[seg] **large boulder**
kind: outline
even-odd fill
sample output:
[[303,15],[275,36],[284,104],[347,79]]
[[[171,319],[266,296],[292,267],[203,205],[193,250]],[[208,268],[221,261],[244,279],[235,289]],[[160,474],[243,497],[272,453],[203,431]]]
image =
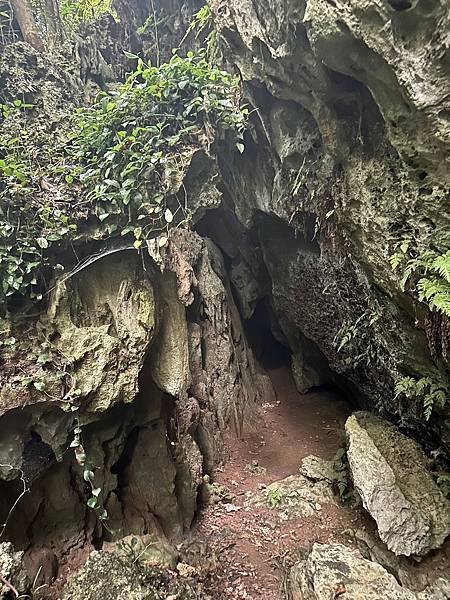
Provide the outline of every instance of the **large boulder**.
[[449,597],[450,583],[442,579],[437,580],[433,585],[421,592],[416,593],[400,585],[393,576],[377,563],[364,559],[360,553],[340,544],[319,544],[315,543],[306,559],[295,564],[291,570],[290,577],[292,600],[328,600],[332,598],[345,598],[345,600],[380,600],[424,600],[428,599],[443,600]]
[[366,412],[357,412],[346,421],[346,428],[349,444],[347,455],[354,484],[366,509],[376,521],[380,537],[390,550],[399,555],[422,555],[442,545],[445,539],[450,533],[450,503],[444,496],[430,474],[426,457],[416,442],[400,433],[397,428],[383,419]]

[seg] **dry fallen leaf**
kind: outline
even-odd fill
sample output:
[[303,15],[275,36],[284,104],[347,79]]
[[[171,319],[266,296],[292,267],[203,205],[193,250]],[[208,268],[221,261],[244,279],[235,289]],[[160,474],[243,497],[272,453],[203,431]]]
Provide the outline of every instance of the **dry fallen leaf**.
[[337,586],[334,593],[333,600],[335,600],[347,592],[345,585],[342,582],[337,585]]

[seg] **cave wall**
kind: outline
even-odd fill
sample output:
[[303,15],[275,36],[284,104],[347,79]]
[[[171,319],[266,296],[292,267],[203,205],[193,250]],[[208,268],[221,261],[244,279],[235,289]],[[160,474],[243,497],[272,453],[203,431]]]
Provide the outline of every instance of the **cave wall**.
[[[332,370],[346,379],[358,403],[392,418],[411,431],[415,430],[424,443],[435,435],[448,445],[449,439],[448,409],[430,424],[425,424],[419,403],[395,398],[394,383],[407,374],[417,378],[440,373],[447,378],[449,332],[448,318],[431,315],[399,286],[400,275],[392,270],[389,259],[399,241],[412,237],[420,247],[443,253],[450,247],[448,206],[449,92],[448,7],[443,1],[377,2],[309,0],[298,2],[267,0],[258,3],[210,1],[222,37],[225,59],[239,72],[247,101],[255,108],[244,154],[226,150],[219,156],[226,204],[247,232],[258,230],[257,243],[269,274],[274,307],[288,337],[305,336],[324,353]],[[348,324],[357,326],[352,342],[339,351],[336,335]],[[255,273],[248,275],[246,287],[254,292],[258,278]],[[293,343],[294,354],[305,345]]]
[[[85,546],[95,546],[130,534],[155,535],[160,539],[178,539],[190,526],[198,509],[198,493],[203,480],[223,460],[222,435],[227,429],[239,434],[257,424],[258,407],[271,391],[270,381],[257,365],[244,336],[241,319],[232,296],[221,253],[213,243],[188,230],[178,230],[157,262],[149,258],[145,260],[134,250],[109,254],[54,286],[46,313],[30,324],[18,318],[13,329],[19,342],[3,358],[2,416],[0,420],[1,522],[7,522],[5,534],[17,548],[25,550],[31,573],[44,563],[46,579],[55,575],[57,559]],[[94,471],[93,485],[101,490],[100,502],[109,514],[105,528],[86,504],[90,490],[83,478],[85,468]],[[78,426],[81,430],[84,461],[80,462],[79,449],[70,446]],[[7,515],[25,485],[26,492],[12,513]],[[26,372],[38,386],[21,383]],[[44,358],[35,357],[36,350],[46,353]]]
[[[445,369],[449,322],[440,322],[434,354],[428,348],[426,311],[402,290],[388,262],[396,241],[410,235],[442,252],[450,247],[448,201],[449,88],[447,35],[449,15],[444,1],[279,0],[209,1],[222,37],[223,60],[242,77],[244,99],[253,107],[243,155],[222,143],[217,164],[200,153],[193,157],[185,178],[195,230],[174,230],[165,249],[149,246],[150,258],[118,247],[54,287],[39,314],[29,305],[0,320],[1,329],[14,344],[2,346],[0,377],[0,522],[4,521],[24,485],[26,493],[8,520],[6,535],[38,565],[44,551],[51,575],[59,555],[131,533],[177,537],[190,526],[196,512],[199,485],[222,458],[222,434],[230,428],[238,435],[256,425],[260,400],[272,397],[271,383],[257,364],[244,334],[243,319],[250,320],[259,302],[268,302],[273,336],[291,350],[293,374],[301,392],[321,383],[345,384],[358,405],[384,414],[418,437],[429,449],[450,444],[448,413],[442,412],[425,424],[420,405],[394,398],[394,382],[403,375],[425,376]],[[123,20],[125,31],[107,19],[103,36],[91,31],[75,45],[76,66],[66,70],[19,41],[2,49],[0,64],[1,99],[12,100],[20,91],[35,106],[33,119],[46,114],[50,128],[59,128],[68,104],[79,104],[123,75],[129,63],[116,60],[123,46],[153,55],[156,45],[154,28],[139,38],[131,35],[151,9],[145,2],[117,3],[131,15]],[[109,517],[105,530],[85,504],[89,490],[70,445],[76,425],[81,424],[83,444]],[[158,17],[168,11],[172,17],[165,22],[160,57],[165,57],[198,6],[196,2],[162,2],[157,4]],[[345,323],[359,325],[353,343],[338,351],[336,336]],[[100,248],[80,237],[76,246],[81,260]],[[118,35],[111,46],[111,29]]]

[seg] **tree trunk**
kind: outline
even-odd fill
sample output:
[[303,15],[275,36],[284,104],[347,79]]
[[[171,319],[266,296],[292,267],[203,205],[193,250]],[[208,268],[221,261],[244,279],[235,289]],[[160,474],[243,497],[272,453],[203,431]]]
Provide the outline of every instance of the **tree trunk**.
[[53,44],[62,42],[64,36],[62,24],[58,4],[56,0],[45,0],[44,5],[45,5],[44,12],[46,27],[48,36],[48,40]]
[[11,5],[13,9],[14,16],[20,28],[24,41],[30,44],[38,51],[44,51],[44,46],[41,38],[38,33],[35,19],[28,0],[11,0]]

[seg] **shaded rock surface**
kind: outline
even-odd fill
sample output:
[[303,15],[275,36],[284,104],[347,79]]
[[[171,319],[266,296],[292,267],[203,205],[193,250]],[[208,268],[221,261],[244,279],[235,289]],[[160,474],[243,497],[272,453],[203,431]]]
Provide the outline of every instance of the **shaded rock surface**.
[[11,543],[5,542],[0,544],[0,573],[2,580],[0,583],[0,599],[11,597],[11,585],[19,594],[27,592],[29,581],[28,576],[23,566],[22,560],[23,558],[23,552],[15,552]]
[[[260,3],[210,0],[217,23],[226,41],[226,56],[243,78],[245,95],[257,109],[243,155],[223,152],[219,166],[225,183],[224,208],[235,213],[240,225],[254,239],[268,273],[273,307],[292,351],[300,390],[325,379],[312,371],[299,369],[305,350],[304,338],[318,347],[333,372],[343,377],[363,406],[400,419],[432,445],[434,431],[448,446],[450,421],[447,416],[424,427],[421,404],[394,399],[394,384],[402,375],[447,377],[448,320],[429,313],[423,306],[416,312],[411,295],[402,293],[400,271],[393,272],[389,260],[399,242],[410,238],[419,252],[431,247],[443,254],[450,246],[448,210],[448,153],[449,67],[446,37],[450,18],[445,1],[414,2],[403,5],[385,0],[375,2],[308,0],[297,1],[265,0]],[[245,263],[245,283],[241,287],[247,314],[265,288],[242,243],[225,243],[216,230],[213,237],[235,265]],[[338,351],[340,331],[357,323],[354,337]]]
[[316,481],[325,481],[331,484],[336,478],[336,474],[334,466],[334,461],[328,461],[320,457],[312,455],[309,455],[303,459],[300,469],[300,473],[309,479]]
[[280,511],[282,518],[287,520],[299,517],[308,517],[321,510],[323,504],[335,503],[332,487],[325,481],[312,481],[302,475],[291,475],[282,480],[274,482],[269,485],[263,490],[253,495],[250,495],[247,501],[247,506],[266,506],[275,510]]
[[400,585],[393,576],[377,563],[364,559],[359,552],[339,544],[314,544],[306,560],[298,563],[291,569],[290,577],[291,589],[293,600],[325,600],[342,596],[352,600],[378,600],[382,597],[387,600],[411,600],[426,599],[445,600],[450,592],[450,582],[441,578],[432,586],[421,592],[414,592]]
[[166,600],[170,596],[184,600],[194,600],[198,597],[195,589],[186,583],[176,581],[169,573],[155,568],[147,567],[136,564],[135,556],[131,555],[125,560],[114,554],[102,551],[97,551],[92,553],[83,568],[70,579],[63,596],[63,600]]
[[365,412],[358,412],[347,419],[346,428],[349,444],[347,454],[354,485],[359,494],[366,509],[376,521],[380,537],[394,553],[408,556],[414,554],[424,554],[441,545],[450,532],[450,502],[446,499],[429,472],[429,464],[423,452],[416,442],[400,433],[397,428],[380,418]]

